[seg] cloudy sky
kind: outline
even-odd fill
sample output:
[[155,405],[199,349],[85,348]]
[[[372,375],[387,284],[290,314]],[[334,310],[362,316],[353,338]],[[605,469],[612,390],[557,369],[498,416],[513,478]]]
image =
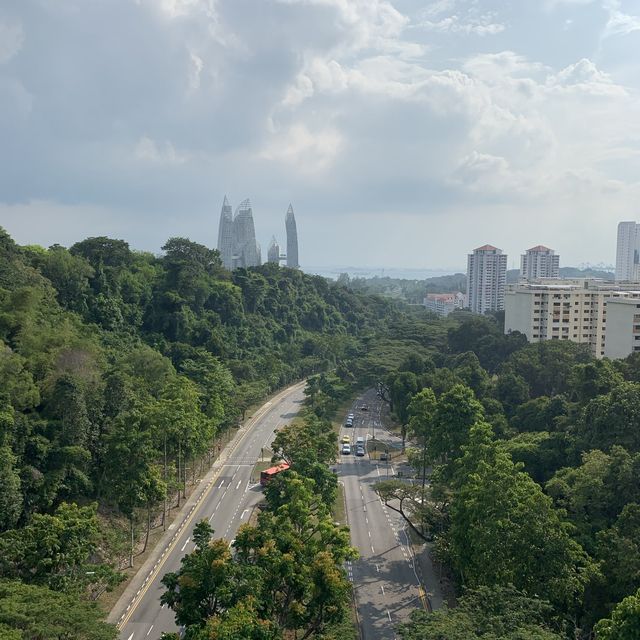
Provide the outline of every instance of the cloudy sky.
[[220,204],[226,193],[233,205],[250,196],[263,253],[272,233],[284,241],[284,214],[292,201],[298,221],[302,264],[461,268],[470,249],[489,242],[508,252],[510,267],[523,249],[541,242],[558,250],[563,264],[614,262],[616,222],[640,217],[640,2],[634,0],[4,0],[0,3],[0,222],[20,243],[69,244],[88,236],[105,235],[127,239],[133,247],[157,252],[169,236],[181,235],[215,247]]

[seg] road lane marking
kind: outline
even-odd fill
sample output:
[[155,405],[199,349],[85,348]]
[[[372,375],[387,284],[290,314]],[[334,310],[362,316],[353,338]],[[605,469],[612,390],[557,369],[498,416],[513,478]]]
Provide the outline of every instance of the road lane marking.
[[385,594],[384,587],[383,585],[380,585],[381,591],[383,595]]
[[239,480],[236,487],[236,490],[239,489],[242,483],[242,482],[243,481]]
[[131,633],[131,634],[128,639],[128,640],[132,640],[133,636],[134,638],[134,633]]
[[153,623],[145,636],[149,636],[151,632],[154,627]]
[[[116,628],[120,630],[126,625],[143,598],[155,578],[178,542],[178,534],[181,529],[190,523],[201,503],[208,495],[224,466],[238,466],[221,464],[216,470],[214,462],[212,479],[200,495],[189,513],[180,525],[178,531],[165,548],[162,554],[161,560],[153,571],[153,575],[143,588],[141,597],[136,596],[128,605],[116,624]],[[257,421],[267,413],[269,408],[266,404],[260,409],[240,431],[245,431],[227,453],[226,460],[230,458],[239,445],[243,442]],[[278,401],[305,385],[305,380],[284,390],[272,399]]]
[[391,618],[391,617],[390,613],[388,610],[386,611],[389,621],[393,620]]
[[224,485],[224,479],[222,479],[218,488],[222,488]]
[[184,550],[188,544],[190,540],[190,535],[185,542],[181,549],[181,551],[185,551]]

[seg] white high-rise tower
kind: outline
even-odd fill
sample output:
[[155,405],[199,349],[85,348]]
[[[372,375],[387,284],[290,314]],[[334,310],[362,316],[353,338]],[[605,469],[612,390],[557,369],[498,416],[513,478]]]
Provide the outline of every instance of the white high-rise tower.
[[521,260],[520,279],[530,281],[542,278],[559,278],[559,257],[553,250],[541,245],[539,245],[530,249],[526,250],[525,254],[521,256]]
[[472,312],[482,314],[490,310],[503,310],[506,280],[507,255],[502,253],[500,249],[490,245],[485,245],[474,250],[472,254],[468,254],[467,287],[467,304]]
[[619,222],[617,237],[616,265],[615,278],[616,281],[640,281],[640,226],[634,221]]

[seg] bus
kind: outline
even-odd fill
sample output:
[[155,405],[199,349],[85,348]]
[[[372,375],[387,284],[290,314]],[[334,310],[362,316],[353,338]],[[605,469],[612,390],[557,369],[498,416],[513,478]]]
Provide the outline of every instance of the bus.
[[286,470],[290,468],[290,465],[286,463],[282,463],[278,465],[265,470],[260,473],[260,485],[264,486],[275,476],[279,473]]

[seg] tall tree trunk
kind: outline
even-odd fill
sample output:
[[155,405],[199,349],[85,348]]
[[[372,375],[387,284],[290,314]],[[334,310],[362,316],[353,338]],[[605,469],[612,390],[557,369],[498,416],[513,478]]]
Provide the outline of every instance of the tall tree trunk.
[[151,519],[151,505],[149,502],[147,505],[147,522],[145,539],[143,548],[142,553],[146,551],[148,543],[150,533]]
[[178,466],[177,470],[178,490],[178,498],[177,507],[180,508],[180,504],[181,494],[180,484],[182,479],[181,470],[181,441],[182,440],[178,439]]
[[182,492],[182,496],[186,501],[187,497],[187,458],[186,453],[182,459],[182,471],[183,475]]
[[167,524],[167,505],[168,483],[168,477],[167,454],[167,439],[166,430],[165,428],[164,437],[164,467],[163,474],[165,486],[165,490],[163,504],[163,514],[162,519],[163,531],[166,531]]
[[134,541],[134,528],[133,513],[133,509],[130,518],[130,543],[129,564],[130,569],[133,567]]

